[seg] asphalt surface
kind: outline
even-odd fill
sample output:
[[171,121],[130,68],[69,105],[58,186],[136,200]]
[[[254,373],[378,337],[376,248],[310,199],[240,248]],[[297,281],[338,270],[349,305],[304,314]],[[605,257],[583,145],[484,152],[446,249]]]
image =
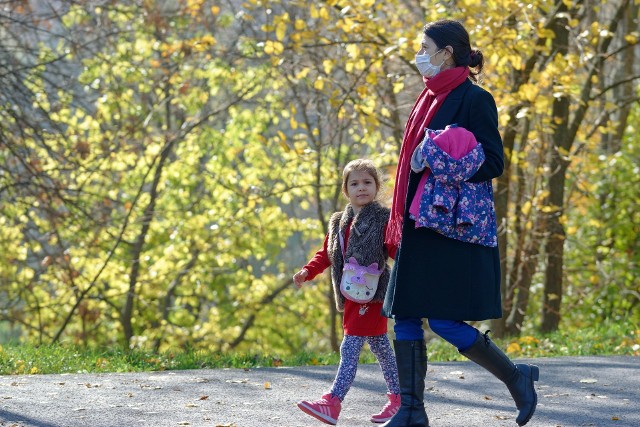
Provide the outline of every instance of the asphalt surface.
[[[296,402],[303,399],[317,399],[331,386],[337,366],[201,370],[156,372],[150,373],[34,375],[30,376],[0,376],[0,427],[32,427],[209,426],[222,427],[287,426],[327,426],[297,409]],[[566,427],[589,426],[640,427],[640,357],[566,357],[518,361],[537,364],[540,368],[540,380],[537,384],[539,403],[535,414],[527,427]],[[432,427],[484,427],[515,426],[516,410],[505,386],[481,368],[470,362],[430,363],[426,383],[425,402]],[[342,405],[338,426],[375,426],[369,420],[370,415],[379,411],[385,402],[385,386],[379,366],[373,364],[360,365],[354,384]]]

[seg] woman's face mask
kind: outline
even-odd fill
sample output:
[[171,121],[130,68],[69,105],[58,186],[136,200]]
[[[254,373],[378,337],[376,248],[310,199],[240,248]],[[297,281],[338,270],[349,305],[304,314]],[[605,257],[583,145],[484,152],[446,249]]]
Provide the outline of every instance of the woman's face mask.
[[[426,53],[424,54],[419,54],[415,55],[415,60],[416,66],[421,75],[428,78],[431,78],[438,74],[441,70],[441,68],[445,61],[444,58],[440,65],[433,65],[431,62],[431,55]],[[434,56],[444,49],[439,49],[433,56]]]

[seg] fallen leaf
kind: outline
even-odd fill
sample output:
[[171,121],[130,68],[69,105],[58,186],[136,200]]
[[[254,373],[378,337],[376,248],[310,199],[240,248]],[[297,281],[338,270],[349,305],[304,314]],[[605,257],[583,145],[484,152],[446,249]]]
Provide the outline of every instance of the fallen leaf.
[[271,385],[270,382],[265,382],[264,384],[264,388],[267,390],[271,389]]
[[198,399],[201,400],[206,400],[210,397],[206,395],[202,396]]
[[493,399],[489,396],[485,395],[484,398],[486,400],[491,400]]
[[597,379],[587,378],[588,379],[584,379],[580,380],[580,383],[584,383],[589,384],[597,383],[598,381]]
[[244,379],[240,380],[226,380],[227,383],[248,383],[249,380],[247,379]]
[[199,405],[191,403],[189,403],[184,406],[186,407],[198,407]]
[[613,416],[612,419],[613,420],[617,421],[618,419],[619,421],[619,417],[615,416]]

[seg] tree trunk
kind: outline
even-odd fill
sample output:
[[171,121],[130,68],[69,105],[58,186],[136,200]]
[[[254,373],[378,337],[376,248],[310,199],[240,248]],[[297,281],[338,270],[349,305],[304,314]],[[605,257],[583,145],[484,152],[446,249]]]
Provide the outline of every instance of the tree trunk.
[[[544,287],[541,332],[549,332],[558,330],[563,289],[563,266],[565,231],[562,222],[564,207],[565,174],[569,164],[568,156],[570,155],[572,145],[592,100],[591,94],[594,77],[602,73],[605,60],[609,57],[607,53],[619,25],[630,8],[630,0],[622,0],[618,5],[598,46],[596,60],[591,67],[581,91],[573,119],[569,119],[569,96],[563,95],[555,98],[552,114],[554,124],[549,164],[550,168],[549,193],[547,208],[546,224],[549,235],[546,246],[547,267]],[[553,28],[555,35],[553,42],[553,51],[559,55],[566,55],[568,51],[568,17],[566,5],[563,1],[558,10]]]
[[[527,178],[525,172],[525,160],[518,159],[515,178],[517,189],[515,200],[515,207],[513,231],[516,236],[513,251],[513,260],[508,277],[508,293],[513,299],[512,304],[505,323],[505,334],[511,336],[520,335],[530,298],[530,288],[538,261],[538,255],[542,242],[537,209],[533,206],[527,210],[523,208],[529,195],[537,193],[535,184],[530,184],[531,189],[527,189]],[[529,137],[530,122],[525,118],[519,151],[525,151]],[[543,160],[539,160],[537,170]]]
[[131,251],[131,265],[129,281],[129,288],[125,298],[125,302],[120,315],[120,319],[124,335],[124,343],[127,347],[134,334],[132,321],[134,304],[136,298],[138,279],[140,272],[140,261],[144,248],[144,244],[154,216],[156,203],[159,196],[158,189],[163,173],[164,166],[169,155],[176,141],[175,139],[167,142],[161,153],[157,166],[155,167],[154,176],[149,195],[149,202],[146,207],[142,219],[142,227],[135,241]]
[[[553,130],[549,156],[549,196],[547,200],[545,219],[548,235],[545,247],[546,266],[542,313],[541,332],[549,332],[558,329],[563,290],[563,267],[565,232],[561,219],[564,212],[565,175],[568,164],[567,158],[572,142],[569,138],[569,97],[565,93],[554,98],[552,110]],[[554,20],[553,30],[556,35],[552,42],[552,49],[555,54],[561,56],[566,56],[568,52],[569,34],[566,4],[562,3]]]

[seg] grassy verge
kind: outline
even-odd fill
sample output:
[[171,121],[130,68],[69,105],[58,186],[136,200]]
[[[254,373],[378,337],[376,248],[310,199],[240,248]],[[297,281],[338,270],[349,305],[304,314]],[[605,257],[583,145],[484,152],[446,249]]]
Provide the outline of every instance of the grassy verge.
[[[269,367],[338,364],[339,358],[338,353],[326,353],[322,354],[302,352],[286,357],[273,355],[237,354],[223,354],[192,350],[158,353],[142,350],[125,351],[121,349],[87,349],[78,347],[57,345],[48,346],[16,345],[0,345],[0,375],[68,373],[128,372],[214,368],[251,368],[261,366]],[[506,349],[509,355],[516,358],[599,355],[640,355],[640,329],[637,325],[623,324],[604,324],[594,328],[559,332],[540,337],[524,335],[520,337],[495,341],[500,347]],[[442,361],[465,360],[452,346],[440,339],[428,342],[429,361]],[[361,358],[362,363],[376,363],[370,351],[363,351]]]

